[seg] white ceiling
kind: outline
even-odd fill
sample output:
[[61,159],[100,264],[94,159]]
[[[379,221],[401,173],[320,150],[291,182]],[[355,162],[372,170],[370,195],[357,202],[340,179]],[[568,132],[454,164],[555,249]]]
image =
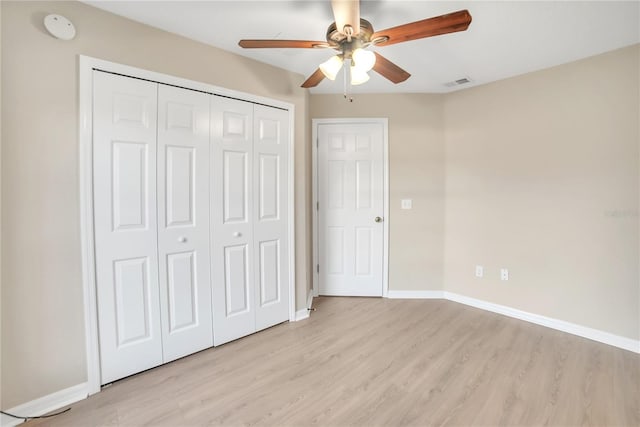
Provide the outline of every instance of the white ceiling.
[[[463,9],[469,10],[474,20],[467,31],[423,39],[374,49],[413,75],[397,86],[371,71],[371,81],[353,88],[354,93],[428,92],[433,93],[446,92],[493,81],[561,64],[640,42],[640,2],[525,1],[428,1],[364,0],[361,5],[361,16],[372,23],[375,31]],[[89,4],[143,23],[307,76],[315,71],[319,63],[332,56],[332,49],[242,49],[236,44],[243,38],[325,40],[326,29],[333,20],[330,1],[307,0],[285,1],[85,1]],[[335,81],[324,80],[312,93],[343,93],[343,80],[340,75]],[[450,88],[443,84],[464,77],[471,78],[472,84]]]

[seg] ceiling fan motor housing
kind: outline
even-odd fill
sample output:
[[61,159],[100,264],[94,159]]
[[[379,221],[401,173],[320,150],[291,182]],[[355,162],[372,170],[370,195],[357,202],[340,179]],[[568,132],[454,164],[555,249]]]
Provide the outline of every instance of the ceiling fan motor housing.
[[361,18],[360,21],[360,30],[356,35],[352,36],[350,41],[347,35],[337,29],[336,23],[334,22],[327,28],[326,39],[330,46],[344,55],[344,59],[350,59],[353,51],[358,48],[364,48],[368,46],[372,43],[371,38],[374,32],[372,24],[368,21]]

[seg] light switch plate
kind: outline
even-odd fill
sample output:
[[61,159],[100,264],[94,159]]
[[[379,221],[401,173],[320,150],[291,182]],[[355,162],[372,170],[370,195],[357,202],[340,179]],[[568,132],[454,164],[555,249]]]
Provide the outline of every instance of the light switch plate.
[[479,278],[482,278],[484,274],[484,269],[482,265],[476,265],[475,270],[475,276]]
[[509,279],[509,273],[508,269],[504,268],[503,267],[500,271],[500,277],[502,281],[508,281]]
[[401,209],[412,209],[412,199],[402,199],[401,202]]

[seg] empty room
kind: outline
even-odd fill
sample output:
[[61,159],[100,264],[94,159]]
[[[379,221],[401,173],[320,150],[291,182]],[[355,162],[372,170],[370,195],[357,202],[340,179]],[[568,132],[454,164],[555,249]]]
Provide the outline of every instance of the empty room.
[[0,425],[104,426],[203,426],[207,425],[336,426],[640,426],[640,1],[237,0],[233,1],[0,1],[0,224]]

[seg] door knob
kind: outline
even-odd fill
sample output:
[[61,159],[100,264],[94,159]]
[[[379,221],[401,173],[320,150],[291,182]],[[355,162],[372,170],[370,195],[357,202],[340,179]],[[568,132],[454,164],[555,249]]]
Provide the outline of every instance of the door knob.
[[239,232],[237,231],[233,233],[234,238],[235,237],[239,237],[243,235]]
[[382,218],[378,216],[379,217],[375,217],[374,221],[377,223],[379,223],[383,221],[383,219]]
[[183,243],[187,241],[187,238],[183,236],[182,236],[178,238],[178,242]]

